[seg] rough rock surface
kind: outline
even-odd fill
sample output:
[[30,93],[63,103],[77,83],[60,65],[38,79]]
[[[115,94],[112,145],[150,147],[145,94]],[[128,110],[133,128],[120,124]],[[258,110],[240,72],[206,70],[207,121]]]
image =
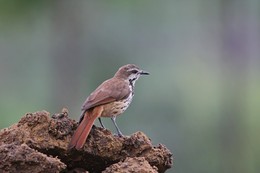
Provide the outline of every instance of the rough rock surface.
[[150,139],[143,132],[137,132],[129,136],[119,137],[112,134],[109,130],[93,126],[88,138],[82,150],[67,150],[67,147],[73,133],[77,126],[76,122],[68,117],[68,111],[64,108],[62,113],[55,114],[51,118],[49,113],[44,111],[29,113],[22,117],[18,123],[11,126],[0,131],[0,172],[17,172],[16,170],[23,172],[61,172],[103,172],[131,172],[136,168],[140,168],[140,172],[164,172],[172,166],[172,153],[163,145],[153,146]]
[[66,165],[56,158],[50,157],[33,149],[29,147],[25,144],[18,145],[14,143],[10,143],[12,144],[4,144],[0,146],[0,172],[17,172],[21,173],[36,172],[60,172],[60,171],[65,169]]
[[144,157],[137,157],[131,158],[127,157],[124,161],[121,161],[110,166],[106,168],[106,170],[101,173],[122,173],[120,172],[127,173],[157,173],[157,167],[153,167],[146,161]]

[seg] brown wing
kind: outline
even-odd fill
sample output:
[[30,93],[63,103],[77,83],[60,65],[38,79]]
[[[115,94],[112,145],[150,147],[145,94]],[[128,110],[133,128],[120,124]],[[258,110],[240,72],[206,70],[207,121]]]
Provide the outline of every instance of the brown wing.
[[112,78],[102,83],[95,91],[91,93],[89,97],[87,98],[82,107],[82,111],[85,111],[96,106],[101,105],[125,98],[127,98],[131,92],[130,91],[129,86],[125,81],[117,79]]

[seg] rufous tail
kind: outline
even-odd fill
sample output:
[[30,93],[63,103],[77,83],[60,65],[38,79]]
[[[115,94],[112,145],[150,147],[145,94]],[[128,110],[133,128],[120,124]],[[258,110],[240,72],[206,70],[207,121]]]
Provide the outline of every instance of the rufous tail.
[[71,140],[68,146],[68,149],[71,149],[75,147],[77,150],[81,149],[84,145],[87,138],[90,132],[96,118],[98,118],[101,114],[103,110],[103,107],[101,106],[97,106],[99,107],[95,107],[92,111],[86,111],[83,119],[80,123],[73,135]]

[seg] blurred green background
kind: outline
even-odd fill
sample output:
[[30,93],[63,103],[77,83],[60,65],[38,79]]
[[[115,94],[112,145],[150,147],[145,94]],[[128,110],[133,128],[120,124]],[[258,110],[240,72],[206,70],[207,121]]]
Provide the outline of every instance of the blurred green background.
[[[163,1],[147,0],[73,1],[65,0],[61,1],[45,0],[0,0],[0,9],[0,128],[7,127],[16,122],[27,112],[32,112],[45,109],[53,114],[61,111],[62,107],[67,107],[72,118],[79,119],[81,105],[87,96],[103,81],[113,76],[119,67],[128,63],[133,63],[150,72],[150,76],[143,77],[137,82],[134,101],[126,112],[116,120],[124,134],[129,135],[137,131],[143,131],[151,138],[154,144],[163,143],[174,153],[174,167],[167,172],[184,173],[192,172],[201,173],[232,173],[256,172],[260,170],[260,67],[260,0],[216,0],[212,1],[200,0],[168,0]],[[115,131],[110,119],[103,119],[105,125],[110,129]]]

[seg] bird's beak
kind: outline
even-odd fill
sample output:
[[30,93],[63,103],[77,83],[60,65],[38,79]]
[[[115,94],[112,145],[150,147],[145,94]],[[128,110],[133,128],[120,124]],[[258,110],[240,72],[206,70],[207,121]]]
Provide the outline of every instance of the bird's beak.
[[141,71],[140,74],[143,75],[149,75],[149,72],[143,71]]

